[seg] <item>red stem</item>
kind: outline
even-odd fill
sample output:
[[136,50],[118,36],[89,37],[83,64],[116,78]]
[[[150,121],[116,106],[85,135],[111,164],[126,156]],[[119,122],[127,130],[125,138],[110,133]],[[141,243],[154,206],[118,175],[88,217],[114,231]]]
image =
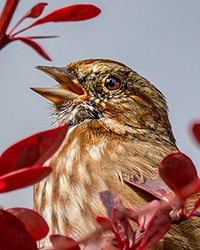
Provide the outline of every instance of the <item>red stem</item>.
[[12,32],[16,29],[17,25],[18,27],[19,25],[26,17],[27,16],[23,16],[16,24],[8,33],[9,37],[10,36]]
[[22,32],[23,32],[28,29],[32,27],[31,25],[29,26],[28,26],[20,30],[13,34],[12,35],[13,37],[17,35]]
[[[2,45],[3,39],[7,36],[5,34],[8,26],[10,22],[14,12],[18,4],[19,0],[7,0],[6,2],[0,18],[0,45]],[[1,46],[1,47],[2,48],[4,46]]]
[[9,43],[13,41],[8,37],[10,36],[5,35],[4,36],[0,44],[0,50],[4,47]]

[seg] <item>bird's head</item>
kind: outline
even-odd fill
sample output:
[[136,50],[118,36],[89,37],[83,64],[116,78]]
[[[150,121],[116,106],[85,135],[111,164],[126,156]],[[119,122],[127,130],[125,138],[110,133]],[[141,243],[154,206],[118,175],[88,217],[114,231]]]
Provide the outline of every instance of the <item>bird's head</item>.
[[60,88],[31,88],[35,91],[48,99],[54,103],[54,114],[60,124],[66,123],[72,125],[83,122],[87,119],[93,119],[110,118],[127,125],[139,128],[144,128],[155,129],[156,124],[160,124],[161,126],[170,127],[167,114],[167,107],[165,99],[163,95],[157,88],[144,78],[130,68],[121,63],[110,60],[100,59],[89,59],[70,64],[65,67],[58,67],[38,66],[36,68],[46,73],[56,80],[60,84]]

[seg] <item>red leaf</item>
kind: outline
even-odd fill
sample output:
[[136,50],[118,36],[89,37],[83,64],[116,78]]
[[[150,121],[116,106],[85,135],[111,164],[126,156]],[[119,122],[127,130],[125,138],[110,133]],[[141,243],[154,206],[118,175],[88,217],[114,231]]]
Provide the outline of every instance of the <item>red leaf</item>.
[[39,3],[35,5],[32,9],[28,11],[25,15],[26,18],[35,18],[39,17],[42,13],[44,9],[45,6],[49,4],[46,3]]
[[[165,157],[160,163],[159,166],[159,174],[160,176],[163,180],[180,198],[186,198],[190,196],[192,194],[198,191],[199,185],[199,180],[198,178],[196,169],[193,163],[189,157],[184,154],[180,152],[173,152]],[[190,184],[190,189],[189,187]],[[189,188],[190,190],[187,189]]]
[[118,250],[119,248],[117,246],[116,240],[114,236],[105,236],[107,237],[103,237],[98,240],[94,241],[91,242],[84,247],[83,250],[101,250],[99,249],[104,250]]
[[[15,36],[20,33],[37,25],[49,22],[56,22],[75,21],[80,21],[90,19],[100,14],[101,10],[97,7],[93,5],[87,4],[76,4],[78,5],[73,5],[62,8],[54,11],[41,18],[34,22],[30,25],[12,35]],[[10,31],[9,34],[11,33]]]
[[133,230],[130,225],[129,221],[127,219],[125,214],[117,209],[114,209],[113,214],[113,227],[115,231],[116,238],[120,238],[120,240],[123,244],[124,245],[124,249],[132,249],[135,241],[135,234]]
[[7,149],[3,152],[0,158],[0,176],[9,172],[23,168],[44,164],[46,160],[52,156],[57,150],[61,144],[65,137],[66,133],[68,129],[68,126],[62,126],[57,128],[41,132],[28,137],[14,144]]
[[106,210],[108,217],[111,218],[113,213],[113,208],[115,208],[119,210],[120,211],[125,211],[125,207],[123,205],[121,200],[118,196],[111,192],[107,190],[108,191],[105,191],[99,192],[99,195],[100,199],[104,206]]
[[4,181],[0,181],[0,190],[4,188],[6,184],[5,183]]
[[[118,247],[118,249],[121,249],[122,243],[121,238],[119,234],[114,228],[114,221],[112,221],[108,219],[105,217],[101,216],[97,216],[96,219],[97,221],[101,226],[103,230],[103,231],[108,230],[114,233],[115,236],[117,241]],[[101,241],[100,241],[96,243],[99,244],[97,245],[101,244]],[[101,249],[98,245],[98,248],[96,249]],[[92,246],[94,247],[93,244]]]
[[80,250],[80,248],[77,242],[73,239],[69,237],[63,235],[53,234],[55,235],[50,235],[50,240],[54,248],[54,249],[59,250]]
[[151,222],[142,240],[139,248],[136,249],[139,250],[144,250],[152,246],[160,240],[169,230],[171,226],[172,222],[171,218],[168,214],[162,213],[154,217]]
[[0,182],[6,183],[5,184],[5,186],[0,189],[0,193],[8,192],[13,190],[17,189],[30,185],[32,185],[39,181],[45,177],[51,172],[52,168],[50,167],[39,166],[35,166],[33,167],[25,168],[15,171],[9,173],[0,177]]
[[111,221],[107,218],[106,217],[97,215],[96,217],[96,221],[100,224],[103,230],[108,230],[113,232],[113,229]]
[[31,39],[40,39],[53,38],[57,38],[60,36],[54,35],[50,36],[31,36],[26,38]]
[[73,5],[62,8],[54,11],[41,18],[34,22],[30,25],[12,35],[15,36],[20,33],[37,25],[42,24],[48,22],[56,22],[75,21],[80,21],[90,19],[100,14],[101,10],[97,7],[93,5],[87,4],[76,4],[78,5]]
[[126,211],[128,218],[136,222],[137,223],[138,223],[139,213],[138,211],[134,210],[129,207],[126,207]]
[[195,137],[198,143],[200,143],[200,123],[195,123],[197,124],[194,124],[192,129]]
[[112,221],[102,216],[97,216],[96,219],[99,224],[100,224],[104,231],[107,230],[111,231],[114,233],[118,243],[118,248],[121,249],[121,248],[124,244],[125,249],[132,249],[133,245],[134,245],[135,235],[126,217],[126,214],[122,212],[117,209],[113,209],[113,216]]
[[1,209],[0,210],[0,249],[5,250],[37,250],[37,247],[35,242],[31,235],[26,231],[22,224],[20,220],[19,220],[14,216],[8,212]]
[[36,241],[43,239],[48,233],[49,229],[47,224],[40,214],[39,216],[37,212],[30,209],[24,208],[19,208],[15,207],[13,208],[9,208],[5,210],[10,213],[20,220],[23,223],[24,227],[34,239]]
[[[39,3],[37,4],[22,17],[13,28],[9,31],[8,35],[10,35],[23,20],[27,18],[35,18],[39,17],[42,13],[44,8],[47,4],[48,3]],[[21,30],[14,34],[13,36],[20,33],[21,32],[23,31]]]
[[97,7],[93,5],[89,4],[76,4],[78,5],[73,5],[62,8],[54,11],[41,18],[30,25],[29,28],[34,26],[40,24],[48,22],[56,22],[75,21],[80,21],[93,18],[94,17],[100,14],[101,10]]
[[141,183],[141,181],[139,179],[135,178],[134,179],[132,178],[129,180],[123,179],[125,182],[138,188],[144,191],[149,193],[155,197],[160,199],[164,199],[165,195],[171,191],[168,186],[164,183],[162,179],[158,176],[157,178],[153,180],[145,178],[144,177],[144,181]]
[[39,54],[44,58],[50,61],[51,61],[51,59],[41,46],[37,43],[31,39],[26,37],[10,37],[11,41],[14,41],[19,40],[25,43],[31,47],[39,53],[37,54]]
[[158,211],[160,207],[160,205],[159,201],[155,200],[154,200],[149,203],[145,205],[141,208],[139,212],[140,214],[138,220],[138,222],[140,226],[141,230],[143,230],[143,229],[148,227],[150,222],[151,222],[152,219]]

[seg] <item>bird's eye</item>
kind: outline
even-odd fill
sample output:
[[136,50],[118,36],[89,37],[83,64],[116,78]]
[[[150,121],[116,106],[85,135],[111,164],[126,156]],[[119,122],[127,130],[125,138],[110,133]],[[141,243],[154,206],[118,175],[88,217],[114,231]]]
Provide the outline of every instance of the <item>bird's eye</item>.
[[109,90],[114,90],[119,89],[121,85],[120,81],[117,77],[113,76],[108,76],[110,77],[106,78],[105,83],[105,87]]

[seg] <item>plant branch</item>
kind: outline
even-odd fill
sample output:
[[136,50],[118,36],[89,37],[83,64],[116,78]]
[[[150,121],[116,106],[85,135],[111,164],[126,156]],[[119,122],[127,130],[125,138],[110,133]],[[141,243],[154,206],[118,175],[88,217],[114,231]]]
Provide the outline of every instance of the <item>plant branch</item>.
[[19,0],[7,0],[6,2],[0,18],[0,45],[5,36],[5,33],[12,17],[15,10],[18,4]]

